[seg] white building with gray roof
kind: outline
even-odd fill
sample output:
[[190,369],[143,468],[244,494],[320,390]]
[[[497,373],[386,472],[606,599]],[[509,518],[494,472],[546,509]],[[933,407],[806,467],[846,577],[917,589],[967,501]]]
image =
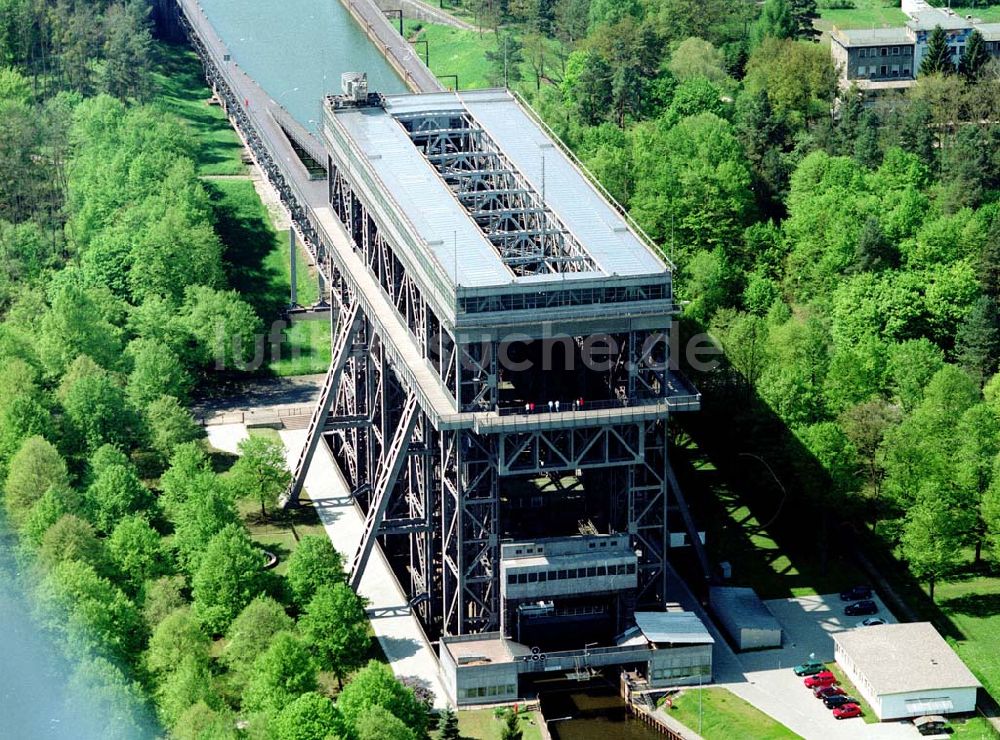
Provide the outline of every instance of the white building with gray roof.
[[881,721],[937,714],[955,714],[971,712],[975,709],[977,692],[981,684],[953,650],[929,622],[861,627],[832,635],[835,645],[835,659]]
[[908,17],[904,26],[856,29],[840,29],[835,27],[831,32],[831,53],[839,71],[842,88],[853,84],[862,90],[873,91],[910,87],[917,76],[932,33],[939,27],[945,32],[953,61],[957,65],[974,30],[983,35],[986,51],[1000,58],[1000,23],[985,23],[979,18],[960,15],[951,9],[933,7],[923,0],[903,0],[901,10]]

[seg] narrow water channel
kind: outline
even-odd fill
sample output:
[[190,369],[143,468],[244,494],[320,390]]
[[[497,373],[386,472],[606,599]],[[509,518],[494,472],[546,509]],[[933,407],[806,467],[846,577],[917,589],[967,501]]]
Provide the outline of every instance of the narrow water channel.
[[316,130],[322,97],[328,93],[340,93],[340,74],[351,71],[368,72],[370,90],[388,93],[406,92],[406,87],[379,51],[371,43],[338,0],[201,0],[201,4],[220,37],[230,49],[233,59],[304,126]]
[[539,696],[542,713],[546,720],[553,740],[655,740],[663,736],[629,714],[616,686],[605,680],[595,680],[585,686],[573,685],[569,682],[560,682],[548,688],[540,687]]

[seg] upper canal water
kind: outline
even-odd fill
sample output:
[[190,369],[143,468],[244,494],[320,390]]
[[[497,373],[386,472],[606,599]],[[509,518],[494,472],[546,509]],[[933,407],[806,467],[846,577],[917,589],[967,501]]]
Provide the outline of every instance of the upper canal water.
[[368,39],[339,0],[201,0],[201,4],[220,37],[226,43],[234,60],[277,102],[308,128],[318,129],[321,101],[326,93],[340,93],[340,79],[343,72],[367,72],[370,90],[386,93],[407,92],[406,87],[383,56]]

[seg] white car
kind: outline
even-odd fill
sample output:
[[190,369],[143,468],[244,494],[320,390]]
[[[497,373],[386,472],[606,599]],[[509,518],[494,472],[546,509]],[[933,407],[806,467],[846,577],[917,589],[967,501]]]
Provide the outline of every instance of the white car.
[[857,623],[856,627],[866,627],[882,625],[886,624],[885,620],[881,618],[876,616],[872,616],[865,619]]

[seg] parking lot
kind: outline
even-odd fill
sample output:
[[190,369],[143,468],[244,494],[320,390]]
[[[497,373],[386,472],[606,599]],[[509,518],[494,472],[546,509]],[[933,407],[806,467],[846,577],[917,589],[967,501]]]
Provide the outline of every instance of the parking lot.
[[[783,648],[738,654],[737,658],[743,667],[745,682],[727,683],[726,687],[806,738],[842,739],[868,738],[889,740],[907,738],[911,740],[920,736],[910,723],[894,722],[868,724],[861,718],[836,720],[828,709],[803,684],[803,679],[794,675],[791,667],[813,659],[828,663],[833,660],[834,646],[830,634],[856,627],[865,616],[847,617],[843,611],[848,602],[841,601],[838,594],[772,600],[765,602],[783,629]],[[878,616],[889,623],[897,621],[879,598],[874,596],[879,608]]]

